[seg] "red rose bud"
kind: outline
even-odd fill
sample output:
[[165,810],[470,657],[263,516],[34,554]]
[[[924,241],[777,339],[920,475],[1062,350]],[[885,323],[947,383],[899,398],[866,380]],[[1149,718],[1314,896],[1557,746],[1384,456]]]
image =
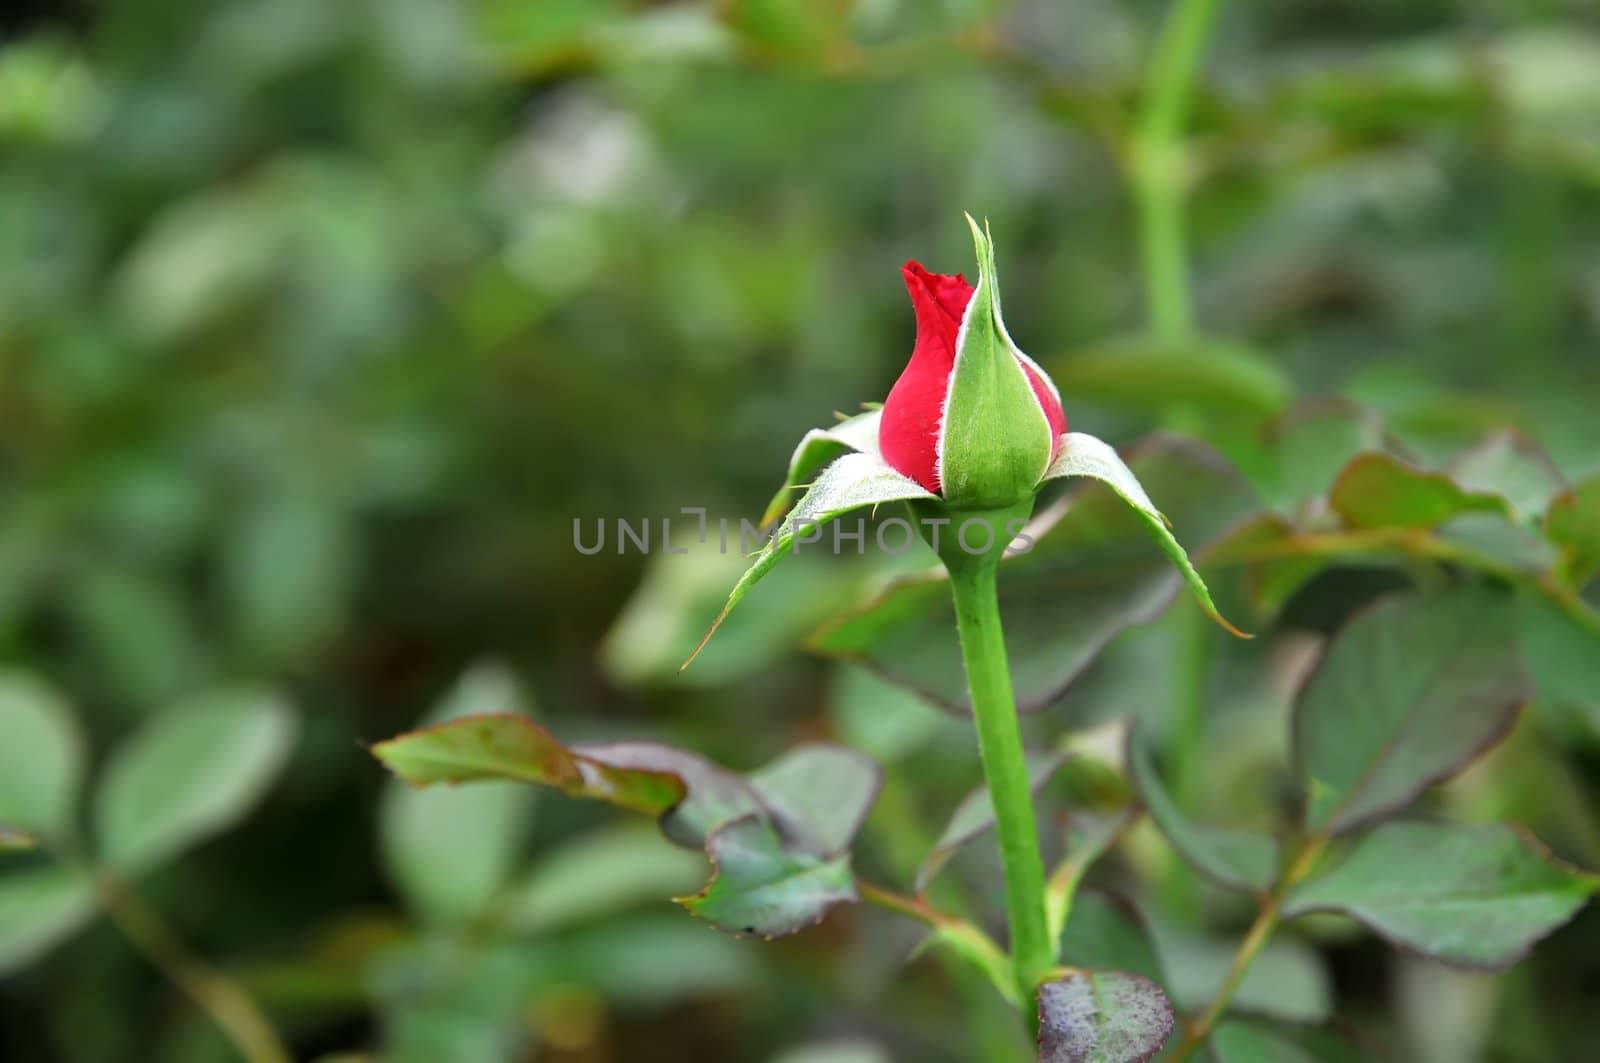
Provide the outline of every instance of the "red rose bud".
[[912,356],[884,404],[879,432],[880,453],[889,465],[959,508],[987,508],[1011,505],[1032,493],[1058,449],[1067,425],[1058,392],[1045,373],[1012,343],[1001,318],[991,243],[972,222],[981,273],[977,290],[962,275],[931,274],[914,261],[902,269],[916,314],[917,336]]

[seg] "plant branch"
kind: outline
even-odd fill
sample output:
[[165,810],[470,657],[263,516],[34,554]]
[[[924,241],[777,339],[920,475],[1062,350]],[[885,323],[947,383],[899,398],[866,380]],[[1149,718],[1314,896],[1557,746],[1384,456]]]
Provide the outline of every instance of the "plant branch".
[[1174,0],[1160,35],[1145,84],[1145,99],[1135,132],[1131,174],[1137,202],[1142,259],[1154,334],[1165,343],[1182,344],[1191,337],[1193,326],[1193,312],[1187,268],[1187,252],[1184,221],[1185,162],[1182,142],[1195,76],[1221,0]]
[[[1188,172],[1185,133],[1198,68],[1221,0],[1172,0],[1147,70],[1142,105],[1137,117],[1127,164],[1137,211],[1138,232],[1151,333],[1158,342],[1177,349],[1187,345],[1194,335],[1194,311],[1189,272],[1185,215]],[[1180,606],[1173,616],[1176,656],[1172,709],[1177,789],[1181,796],[1193,788],[1192,754],[1203,746],[1212,633],[1200,611],[1191,604]],[[1192,910],[1195,904],[1192,880],[1185,876],[1166,875],[1166,897],[1174,910]],[[1172,410],[1168,419],[1175,422],[1185,416],[1184,410]]]
[[1280,880],[1271,891],[1263,896],[1258,914],[1244,937],[1218,992],[1201,1016],[1189,1025],[1171,1058],[1174,1063],[1181,1063],[1203,1044],[1233,998],[1254,960],[1270,939],[1280,922],[1282,902],[1292,888],[1307,875],[1327,845],[1327,837],[1315,836],[1304,840]]
[[239,985],[197,958],[151,908],[121,881],[107,874],[95,875],[96,890],[104,910],[145,957],[202,1008],[250,1063],[292,1063],[292,1057],[252,998]]

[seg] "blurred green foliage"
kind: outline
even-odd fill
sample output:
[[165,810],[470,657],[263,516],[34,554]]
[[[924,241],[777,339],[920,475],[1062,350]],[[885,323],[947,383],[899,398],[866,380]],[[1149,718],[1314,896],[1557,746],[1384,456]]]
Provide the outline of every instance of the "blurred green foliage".
[[[858,668],[794,652],[814,624],[888,574],[877,561],[799,559],[749,599],[690,674],[673,671],[719,604],[738,559],[574,552],[573,519],[677,517],[681,505],[755,518],[804,430],[885,394],[911,345],[898,265],[969,269],[961,209],[989,217],[1003,250],[1011,331],[1062,385],[1070,424],[1122,442],[1160,425],[1212,441],[1283,514],[1316,509],[1348,455],[1385,445],[1441,468],[1495,429],[1517,429],[1579,490],[1549,524],[1574,578],[1594,572],[1600,433],[1600,11],[1580,0],[1302,0],[1225,6],[1190,121],[1187,223],[1200,337],[1178,345],[1150,334],[1131,174],[1147,65],[1166,5],[1148,0],[472,0],[160,0],[102,5],[37,0],[0,17],[0,654],[38,741],[9,730],[0,745],[49,749],[77,775],[112,788],[136,751],[192,763],[186,742],[226,753],[228,736],[173,733],[186,704],[265,685],[298,707],[247,744],[283,748],[284,765],[216,767],[241,794],[273,776],[241,827],[206,841],[241,805],[177,827],[49,794],[32,830],[86,821],[164,853],[136,886],[192,947],[252,992],[301,1055],[372,1050],[394,1060],[1001,1059],[1018,1044],[961,972],[924,961],[902,970],[913,930],[856,910],[778,946],[722,938],[659,898],[695,887],[700,859],[549,795],[398,792],[361,748],[469,697],[512,697],[568,740],[662,737],[747,770],[801,739],[832,734],[891,768],[858,865],[907,882],[977,772],[966,727]],[[1270,949],[1240,998],[1278,1018],[1350,1017],[1409,1060],[1573,1060],[1600,1056],[1600,1023],[1580,1005],[1600,977],[1593,911],[1515,972],[1494,979],[1414,966],[1334,923]],[[1268,571],[1240,594],[1282,621],[1276,637],[1210,650],[1202,763],[1169,771],[1176,801],[1221,820],[1262,820],[1283,795],[1283,714],[1311,642],[1387,583],[1377,560]],[[0,1055],[10,1060],[232,1059],[205,1018],[100,919],[0,983]],[[1587,636],[1538,597],[1519,604],[1542,694],[1505,750],[1436,797],[1441,806],[1526,821],[1564,857],[1600,866],[1600,689]],[[1184,670],[1181,612],[1123,634],[1033,725],[1042,735],[1133,711],[1160,727]],[[1236,897],[1176,881],[1170,856],[1138,833],[1107,878],[1151,886],[1163,956],[1207,997],[1242,923]],[[0,925],[55,935],[90,918],[84,889],[34,852],[0,853]],[[1551,496],[1506,444],[1464,471],[1535,515]],[[952,866],[976,897],[997,897],[993,864],[964,857]],[[1361,403],[1361,417],[1285,415],[1304,398]],[[0,750],[0,800],[31,765]],[[448,839],[447,866],[417,856],[418,833]]]

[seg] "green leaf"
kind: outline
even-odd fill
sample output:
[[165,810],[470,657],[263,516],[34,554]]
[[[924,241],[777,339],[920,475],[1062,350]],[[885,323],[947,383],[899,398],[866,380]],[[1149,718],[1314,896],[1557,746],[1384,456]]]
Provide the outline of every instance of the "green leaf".
[[858,899],[847,855],[821,857],[787,848],[772,825],[752,815],[721,826],[708,837],[706,847],[715,869],[714,877],[701,893],[679,900],[692,913],[729,932],[770,938],[790,934],[818,923],[833,905]]
[[638,914],[604,921],[542,939],[531,952],[543,961],[544,983],[551,987],[587,987],[619,1009],[648,1008],[660,1011],[670,1005],[698,998],[726,999],[762,985],[766,962],[760,951],[721,935],[706,932],[705,927],[668,906],[661,915]]
[[[1434,530],[1434,537],[1457,549],[1459,563],[1485,572],[1496,578],[1530,577],[1536,581],[1556,567],[1559,560],[1558,550],[1530,529],[1512,522],[1504,513],[1475,512],[1458,515]],[[1505,575],[1506,570],[1513,570],[1514,576]]]
[[0,875],[0,975],[25,967],[87,923],[95,909],[94,887],[87,875],[46,864],[7,871]]
[[1350,526],[1358,528],[1431,528],[1464,514],[1482,511],[1510,517],[1510,510],[1505,500],[1495,495],[1469,491],[1444,474],[1426,471],[1387,453],[1370,453],[1357,456],[1341,472],[1330,493],[1330,505]]
[[382,1058],[400,1063],[447,1060],[451,1063],[496,1063],[522,1055],[528,1050],[530,989],[526,960],[509,946],[488,941],[471,948],[456,935],[435,934],[389,945],[369,960],[365,977],[377,1005]]
[[1295,526],[1280,514],[1263,513],[1235,527],[1220,541],[1210,545],[1206,557],[1214,565],[1237,574],[1227,590],[1251,609],[1257,622],[1271,622],[1307,583],[1333,562],[1325,549],[1309,549]]
[[721,612],[683,667],[687,667],[702,650],[728,614],[754,585],[794,549],[796,534],[804,534],[856,509],[897,501],[937,497],[891,468],[874,454],[854,453],[840,458],[828,466],[785,520],[732,590]]
[[[1289,936],[1280,934],[1259,951],[1233,995],[1231,1009],[1296,1022],[1318,1022],[1329,1018],[1333,1009],[1333,984],[1321,952]],[[1170,975],[1165,986],[1179,1009],[1199,1011],[1211,1002],[1225,983],[1240,946],[1239,940],[1200,934],[1169,921],[1156,926],[1157,944]]]
[[1261,352],[1229,342],[1202,341],[1182,347],[1153,346],[1142,337],[1059,357],[1051,363],[1053,378],[1064,393],[1079,399],[1100,400],[1130,408],[1164,413],[1175,407],[1200,408],[1219,412],[1264,415],[1279,411],[1293,398],[1293,384],[1274,360]]
[[1124,899],[1096,890],[1084,890],[1074,900],[1065,927],[1059,935],[1062,962],[1076,968],[1121,970],[1139,975],[1159,985],[1166,985],[1167,977],[1147,927],[1137,909]]
[[[1061,737],[1051,749],[1024,751],[1030,791],[1037,796],[1048,783],[1058,797],[1074,807],[1066,829],[1073,870],[1056,885],[1066,893],[1049,901],[1064,913],[1077,879],[1121,831],[1135,796],[1121,773],[1127,726],[1126,720],[1119,719]],[[968,792],[956,806],[942,834],[918,869],[914,885],[919,894],[925,892],[932,881],[961,848],[990,830],[995,822],[991,798],[987,786],[980,784]]]
[[1450,466],[1451,479],[1468,492],[1498,496],[1506,503],[1517,520],[1527,522],[1544,513],[1555,498],[1567,489],[1565,479],[1548,455],[1526,438],[1509,431],[1498,431],[1458,457]]
[[1367,451],[1382,451],[1391,447],[1377,414],[1350,402],[1337,399],[1319,399],[1298,405],[1262,429],[1253,430],[1239,440],[1228,440],[1222,449],[1253,482],[1277,512],[1300,517],[1316,501],[1325,498],[1338,473],[1354,456]]
[[1517,591],[1516,609],[1522,655],[1542,700],[1600,711],[1600,630],[1580,602],[1562,607],[1539,590],[1523,587]]
[[1284,913],[1291,917],[1319,910],[1348,914],[1392,943],[1453,964],[1476,968],[1503,969],[1519,961],[1537,941],[1571,918],[1600,886],[1600,877],[1561,864],[1520,828],[1509,826],[1474,827],[1398,821],[1378,828],[1359,840],[1346,858],[1330,870],[1296,887],[1285,900]]
[[1553,500],[1544,520],[1545,535],[1563,552],[1564,567],[1574,585],[1581,586],[1600,569],[1600,475],[1595,475]]
[[860,452],[873,455],[878,454],[878,434],[882,413],[880,408],[845,418],[832,427],[812,429],[803,436],[791,458],[787,478],[764,512],[761,522],[763,527],[772,523],[787,510],[792,491],[809,483],[818,471],[839,457],[851,452]]
[[[429,923],[452,924],[468,920],[484,911],[508,879],[515,865],[531,817],[537,792],[518,782],[487,782],[465,787],[415,789],[393,778],[386,786],[379,808],[381,854],[390,877],[413,910]],[[465,674],[451,692],[427,717],[425,723],[438,723],[479,713],[517,711],[523,699],[512,674],[501,666],[482,663]]]
[[1359,1063],[1372,1058],[1329,1032],[1313,1027],[1295,1026],[1254,1017],[1233,1017],[1222,1022],[1213,1030],[1208,1041],[1212,1058],[1217,1063]]
[[1181,573],[1196,599],[1210,618],[1236,636],[1247,637],[1219,614],[1203,580],[1191,563],[1186,552],[1172,535],[1166,518],[1153,504],[1136,476],[1109,445],[1089,434],[1073,432],[1063,435],[1061,450],[1044,474],[1044,480],[1072,477],[1090,477],[1106,483],[1125,502],[1134,509],[1162,551]]
[[177,584],[156,579],[153,573],[99,561],[88,565],[73,581],[63,604],[91,658],[91,669],[99,680],[122,697],[143,706],[157,706],[193,687],[204,672],[196,635]]
[[796,63],[818,63],[830,50],[836,50],[848,37],[850,8],[818,8],[807,0],[746,0],[725,16],[728,25],[740,34],[744,47],[763,54],[779,56]]
[[[934,878],[960,849],[992,828],[995,822],[993,804],[987,786],[981,784],[968,792],[957,805],[943,832],[918,869],[914,886],[919,894],[925,892]],[[1030,791],[1036,794],[1045,783],[1069,758],[1070,754],[1057,750],[1044,751],[1027,751],[1025,755]]]
[[1278,844],[1271,836],[1253,831],[1205,826],[1193,823],[1182,812],[1165,788],[1155,768],[1147,741],[1136,728],[1129,736],[1128,765],[1136,788],[1152,820],[1177,851],[1192,866],[1225,887],[1248,892],[1267,891],[1277,879],[1280,858]]
[[957,733],[969,734],[964,723],[934,709],[922,699],[901,687],[881,679],[866,669],[843,663],[833,669],[829,705],[831,720],[836,733],[850,747],[860,749],[881,763],[900,761],[943,734]]
[[[1032,548],[1007,558],[1000,564],[999,592],[1015,691],[1022,710],[1035,711],[1054,701],[1120,631],[1161,615],[1183,586],[1183,579],[1148,534],[1143,517],[1111,491],[1086,485],[1036,517],[1028,529]],[[940,574],[897,581],[866,607],[818,632],[811,642],[819,652],[861,661],[883,677],[953,711],[967,713],[967,696],[948,584]],[[1251,488],[1214,452],[1197,443],[1159,436],[1130,455],[1130,465],[1140,481],[1164,502],[1177,524],[1205,544],[1261,507]]]
[[847,853],[881,787],[881,769],[862,753],[821,744],[798,747],[745,778],[709,766],[711,771],[690,765],[689,799],[674,815],[683,814],[682,823],[666,822],[669,837],[682,842],[701,837],[716,870],[711,881],[698,895],[680,900],[692,912],[731,932],[771,937],[792,933],[817,922],[833,904],[857,899]]
[[1050,461],[1054,443],[1051,426],[1029,380],[1020,353],[1003,324],[992,240],[969,215],[967,220],[971,228],[981,275],[961,324],[938,436],[938,466],[942,496],[954,509],[996,509],[1014,506],[1031,496]]
[[705,856],[672,844],[656,830],[642,823],[630,823],[591,832],[548,852],[507,892],[503,911],[506,925],[514,931],[540,934],[609,917],[639,904],[664,903],[670,898],[693,890],[706,879]]
[[[1503,511],[1464,513],[1450,519],[1429,534],[1415,529],[1381,529],[1387,534],[1355,537],[1303,531],[1280,516],[1267,513],[1241,526],[1206,553],[1209,561],[1220,568],[1236,570],[1240,577],[1228,589],[1243,596],[1259,617],[1267,620],[1279,614],[1291,598],[1328,569],[1413,569],[1421,557],[1448,556],[1452,563],[1495,579],[1539,580],[1556,562],[1556,553],[1549,544],[1509,520]],[[1388,582],[1401,582],[1397,575]]]
[[1173,1030],[1174,1016],[1170,1002],[1155,983],[1138,975],[1120,972],[1084,971],[1039,986],[1039,1063],[1144,1063],[1159,1051]]
[[226,594],[240,642],[263,660],[274,663],[301,661],[339,629],[352,566],[353,545],[346,519],[335,502],[308,491],[264,491],[252,497],[232,528],[222,551],[221,590]]
[[767,810],[771,813],[788,848],[802,848],[818,855],[835,855],[848,849],[864,824],[882,785],[882,769],[864,754],[838,746],[814,743],[793,749],[747,777]]
[[1404,595],[1388,598],[1358,614],[1338,635],[1299,695],[1293,720],[1296,759],[1307,794],[1306,823],[1313,832],[1341,832],[1404,807],[1427,787],[1452,775],[1507,733],[1528,693],[1528,683],[1518,658],[1514,608],[1508,592],[1468,583],[1431,596]]
[[71,829],[74,806],[82,780],[84,756],[82,741],[69,707],[55,692],[36,679],[19,672],[0,673],[0,743],[0,823],[15,830],[48,838],[58,837]]
[[599,652],[607,678],[624,687],[720,690],[768,671],[781,658],[791,653],[816,626],[838,615],[841,601],[858,600],[864,579],[873,578],[880,558],[839,558],[817,551],[798,553],[765,577],[762,595],[745,603],[718,630],[718,651],[685,673],[679,668],[721,610],[729,589],[749,564],[741,554],[741,536],[752,547],[761,545],[761,538],[745,529],[727,528],[725,548],[718,527],[707,527],[707,544],[687,546],[688,554],[655,553],[648,558],[642,578],[607,632]]
[[692,752],[649,742],[617,742],[574,747],[574,752],[616,769],[666,775],[677,782],[681,798],[666,809],[660,823],[666,837],[679,845],[699,849],[713,830],[734,819],[749,815],[767,818],[768,814],[759,795],[746,778],[723,768]]
[[646,814],[663,814],[683,800],[686,791],[683,780],[667,767],[638,767],[597,758],[563,746],[542,728],[520,715],[502,714],[459,719],[392,738],[373,746],[371,751],[402,779],[415,786],[494,779],[514,779],[553,787],[571,796],[593,798]]
[[728,771],[692,753],[648,742],[625,742],[567,748],[521,716],[473,716],[382,743],[373,750],[406,780],[418,783],[513,778],[550,785],[574,796],[595,797],[636,810],[661,814],[661,829],[668,839],[689,848],[703,845],[718,871],[703,892],[681,903],[723,929],[772,936],[790,933],[818,920],[831,904],[856,898],[846,850],[866,817],[881,781],[879,768],[863,755],[834,746],[814,745],[794,750],[747,778]]
[[293,711],[275,695],[264,690],[240,689],[195,696],[155,716],[113,753],[96,795],[96,817],[102,857],[111,866],[127,874],[142,871],[231,826],[257,803],[285,765],[295,740],[297,724]]

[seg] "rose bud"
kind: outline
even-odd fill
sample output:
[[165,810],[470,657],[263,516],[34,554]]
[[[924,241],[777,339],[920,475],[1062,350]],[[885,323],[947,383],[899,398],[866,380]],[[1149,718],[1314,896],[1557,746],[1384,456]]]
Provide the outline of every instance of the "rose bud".
[[1003,324],[991,243],[970,218],[979,259],[979,284],[975,290],[962,275],[931,274],[913,260],[902,269],[916,314],[917,336],[911,359],[891,390],[883,408],[879,436],[881,455],[889,465],[958,508],[999,508],[1031,496],[1059,449],[1066,422],[1058,391],[1041,368],[1017,348]]
[[[962,275],[936,275],[909,261],[903,271],[916,315],[917,335],[912,357],[882,406],[807,432],[791,456],[787,480],[768,505],[763,526],[790,512],[734,587],[721,613],[684,666],[698,654],[723,620],[753,586],[796,548],[801,529],[816,529],[850,512],[907,502],[919,513],[958,510],[1010,533],[988,541],[1003,548],[1011,542],[1010,520],[1028,516],[1038,490],[1054,480],[1088,478],[1101,481],[1133,510],[1184,579],[1207,615],[1232,633],[1247,638],[1219,614],[1204,583],[1158,509],[1112,446],[1083,432],[1068,433],[1058,391],[1043,370],[1016,347],[1002,321],[991,239],[968,215],[979,260],[979,282],[975,290]],[[964,557],[969,547],[959,536],[930,539],[950,570],[952,558]],[[805,492],[789,509],[793,491]],[[998,560],[1000,550],[980,555]]]

